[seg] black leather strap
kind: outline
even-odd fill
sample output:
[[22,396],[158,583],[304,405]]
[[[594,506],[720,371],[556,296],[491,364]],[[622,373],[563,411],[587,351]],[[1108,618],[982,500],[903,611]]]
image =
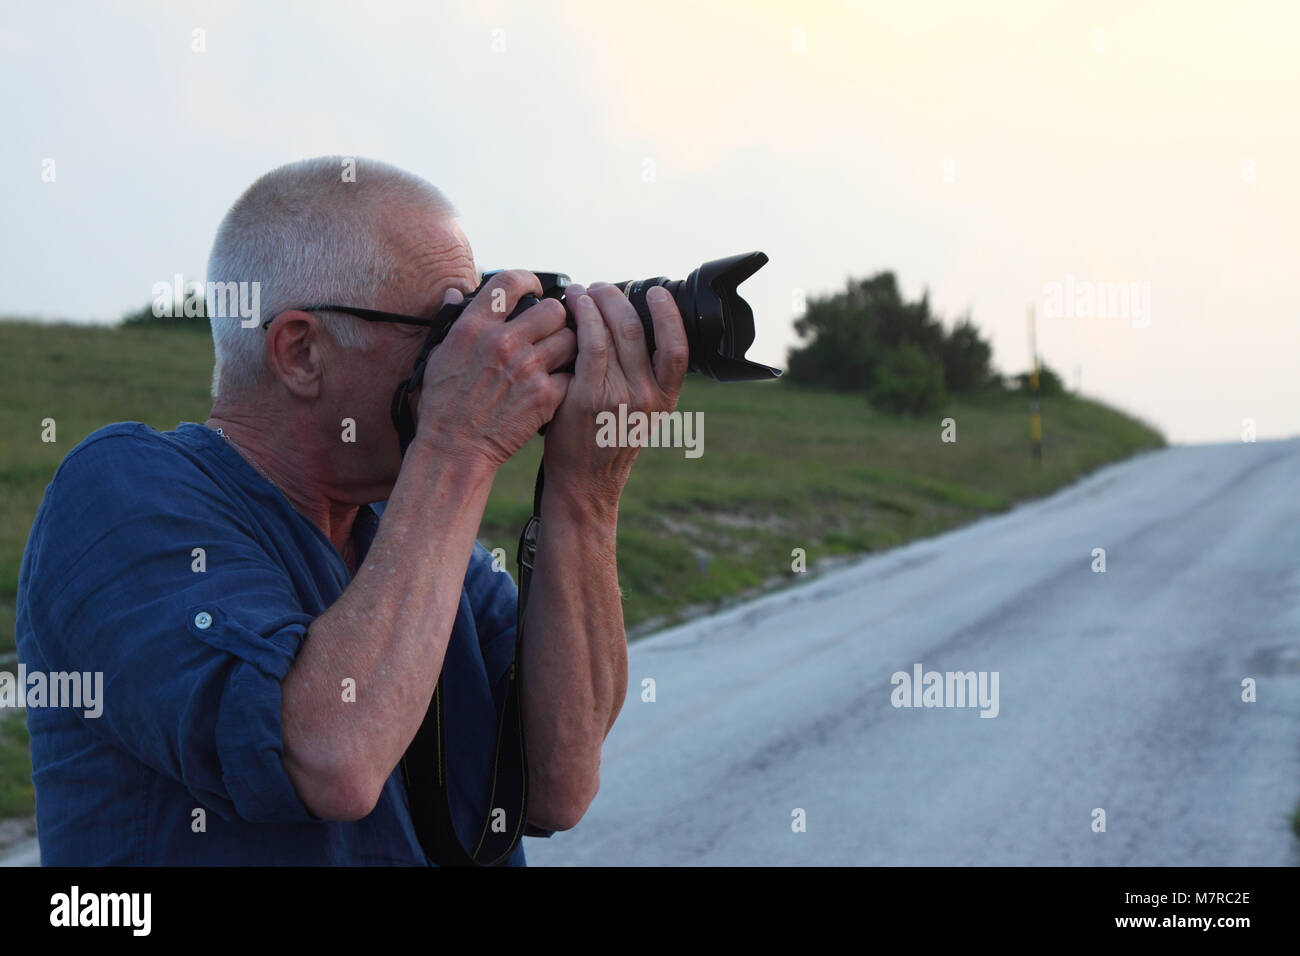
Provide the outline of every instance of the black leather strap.
[[397,386],[390,404],[390,416],[398,435],[401,453],[403,457],[414,436],[416,427],[410,400],[421,387],[429,357],[433,349],[445,338],[460,310],[459,304],[451,303],[441,309],[435,319],[440,321],[431,326],[415,362],[411,376]]

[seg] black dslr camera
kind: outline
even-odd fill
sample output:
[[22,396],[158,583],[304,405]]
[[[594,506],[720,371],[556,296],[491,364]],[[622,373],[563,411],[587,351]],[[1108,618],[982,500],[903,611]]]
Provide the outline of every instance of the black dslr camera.
[[[737,292],[737,286],[769,261],[765,253],[757,251],[705,262],[684,280],[671,280],[663,276],[615,283],[634,306],[643,326],[649,352],[655,352],[653,323],[646,297],[647,290],[657,285],[665,287],[674,299],[682,317],[689,345],[688,372],[697,372],[719,381],[765,380],[781,376],[781,370],[746,360],[743,356],[755,338],[753,311]],[[412,375],[396,389],[390,411],[404,452],[414,435],[414,421],[407,399],[420,387],[430,352],[441,342],[456,319],[496,272],[484,273],[479,286],[461,302],[443,306],[418,356]],[[564,290],[572,281],[563,273],[536,272],[543,289],[542,297],[564,301]],[[541,300],[531,293],[522,297],[506,320],[512,319]],[[571,313],[566,324],[576,331],[576,323]]]

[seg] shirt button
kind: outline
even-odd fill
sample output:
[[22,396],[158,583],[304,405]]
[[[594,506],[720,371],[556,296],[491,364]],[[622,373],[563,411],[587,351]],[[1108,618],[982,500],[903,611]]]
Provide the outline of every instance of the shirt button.
[[197,614],[194,620],[195,626],[200,629],[208,629],[212,623],[212,617],[208,612],[202,611]]

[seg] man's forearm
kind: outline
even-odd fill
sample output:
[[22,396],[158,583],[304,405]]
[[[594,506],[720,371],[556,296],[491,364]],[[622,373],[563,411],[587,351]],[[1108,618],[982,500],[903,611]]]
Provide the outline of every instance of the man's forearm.
[[[325,819],[360,819],[372,810],[386,780],[415,735],[431,701],[458,608],[468,564],[495,470],[473,458],[442,454],[430,443],[418,440],[411,445],[364,562],[342,596],[311,625],[303,647],[282,684],[282,714],[285,768],[301,799],[314,814]],[[354,680],[355,701],[344,701],[343,681]]]
[[531,822],[549,829],[567,829],[576,824],[597,792],[602,744],[621,708],[627,690],[627,649],[616,563],[617,507],[569,499],[549,485],[543,495],[541,531],[526,613],[522,668],[522,699],[529,764]]

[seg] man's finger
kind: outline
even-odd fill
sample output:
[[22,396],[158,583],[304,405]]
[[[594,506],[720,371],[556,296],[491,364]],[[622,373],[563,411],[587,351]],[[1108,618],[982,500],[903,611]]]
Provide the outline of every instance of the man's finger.
[[526,341],[538,342],[565,327],[567,315],[563,304],[554,299],[544,299],[522,312],[511,324]]
[[591,296],[596,302],[613,344],[614,357],[628,383],[639,391],[652,377],[644,329],[634,307],[618,287],[601,283],[593,286]]
[[656,286],[647,291],[647,300],[653,323],[656,348],[653,357],[654,374],[660,388],[675,400],[679,393],[689,364],[689,344],[680,312],[670,293],[661,286]]
[[578,348],[578,341],[574,333],[563,325],[559,330],[537,342],[535,346],[545,369],[552,372],[565,366],[574,361]]
[[570,292],[566,291],[566,301],[572,302],[577,332],[578,355],[575,364],[575,378],[580,382],[579,387],[597,391],[605,379],[608,369],[608,360],[611,342],[599,309],[591,296],[575,284],[569,288],[579,293],[575,299]]
[[489,319],[503,322],[514,310],[521,298],[530,293],[540,298],[542,291],[541,283],[536,275],[526,270],[506,270],[493,276],[476,295],[464,312],[464,316],[473,320]]

